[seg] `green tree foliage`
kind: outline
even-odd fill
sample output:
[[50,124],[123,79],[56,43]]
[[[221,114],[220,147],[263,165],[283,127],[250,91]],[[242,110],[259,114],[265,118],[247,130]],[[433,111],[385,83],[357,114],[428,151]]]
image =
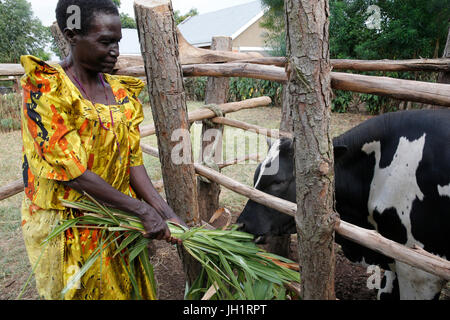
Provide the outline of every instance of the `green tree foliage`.
[[[330,0],[330,52],[331,58],[351,59],[396,59],[429,58],[441,57],[444,48],[449,27],[450,7],[450,0]],[[345,111],[355,97],[366,104],[366,109],[374,115],[381,111],[395,111],[400,102],[386,97],[367,94],[353,94],[335,89],[335,97],[333,104],[333,111]],[[373,72],[367,74],[426,81],[435,81],[435,74],[429,73],[407,72],[398,73],[392,72]],[[376,5],[379,9],[379,28],[370,28],[367,23],[374,14],[367,9],[372,5]]]
[[263,5],[268,7],[275,11],[278,14],[283,15],[284,13],[284,0],[261,0],[261,1]]
[[[444,49],[449,28],[450,6],[450,0],[329,0],[330,10],[330,22],[329,31],[330,53],[331,58],[350,59],[397,59],[428,58],[441,57]],[[284,33],[284,0],[261,0],[262,4],[269,7],[269,11],[265,16],[262,26],[269,30],[266,39],[266,44],[274,49],[274,53],[281,56],[285,55],[282,50],[285,46]],[[335,97],[333,104],[333,111],[345,112],[355,96],[361,101],[366,103],[368,110],[372,113],[377,113],[381,107],[384,111],[395,110],[399,102],[385,97],[366,94],[355,94],[335,89]],[[434,81],[435,74],[406,72],[400,73],[372,73],[368,74],[389,76],[393,77],[429,81]],[[375,29],[367,23],[374,17],[374,11],[368,10],[371,5],[376,5],[379,10],[379,23]]]
[[264,34],[265,45],[270,48],[272,48],[271,55],[276,56],[286,56],[286,39],[284,15],[284,0],[261,0],[263,6],[267,7],[268,9],[261,22],[260,21],[260,26],[269,31]]
[[[330,8],[330,53],[332,58],[375,59],[408,59],[421,57],[426,58],[440,57],[443,51],[449,26],[450,8],[450,0],[329,0]],[[263,27],[269,30],[265,41],[278,53],[285,47],[284,30],[284,0],[261,0],[262,4],[270,8],[262,23]],[[380,29],[369,28],[366,23],[373,13],[367,10],[372,4],[380,7]]]
[[29,54],[37,56],[43,59],[49,59],[49,54],[45,52],[45,46],[50,40],[50,34],[49,29],[43,26],[40,20],[34,17],[30,4],[25,0],[0,0],[0,63],[18,63],[21,55]]
[[[330,0],[330,51],[332,58],[379,59],[408,59],[421,57],[430,58],[441,56],[445,45],[449,25],[450,9],[450,0]],[[380,29],[371,29],[367,27],[366,23],[372,13],[366,11],[370,5],[377,5],[381,10]]]
[[174,18],[175,22],[177,25],[181,23],[187,19],[187,18],[198,15],[198,11],[196,8],[192,8],[189,12],[182,16],[179,10],[174,11]]
[[[135,19],[126,13],[121,12],[120,14],[120,18],[122,26],[122,28],[125,28],[136,29],[137,27]],[[114,3],[119,9],[121,5],[121,0],[112,0],[113,4]]]
[[136,20],[125,13],[120,13],[120,17],[122,26],[122,28],[126,28],[135,29],[137,28]]

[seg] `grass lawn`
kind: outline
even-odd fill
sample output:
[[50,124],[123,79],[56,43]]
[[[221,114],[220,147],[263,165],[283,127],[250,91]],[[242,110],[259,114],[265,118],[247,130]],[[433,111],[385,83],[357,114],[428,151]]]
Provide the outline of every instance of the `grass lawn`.
[[[20,208],[23,194],[19,194],[6,200],[0,201],[0,300],[16,298],[31,271],[31,267],[28,261],[21,232],[21,225]],[[20,131],[6,133],[0,133],[0,185],[4,186],[8,183],[21,178],[21,153],[22,145]],[[224,153],[227,161],[237,156],[242,156],[246,153],[250,154],[259,153],[264,156],[268,150],[265,138],[250,133],[246,133],[242,130],[226,127],[224,134]],[[264,107],[255,109],[243,110],[226,116],[230,118],[236,119],[268,128],[278,128],[281,115],[280,109],[272,107]],[[228,167],[222,170],[224,174],[238,181],[248,185],[252,185],[253,174],[257,165],[256,161]],[[335,136],[343,132],[369,117],[368,116],[345,114],[334,114],[332,118],[332,135]],[[234,212],[240,212],[248,199],[223,188],[220,199],[221,206],[229,209]],[[161,174],[159,160],[144,153],[144,163],[153,181],[162,179]],[[191,137],[194,150],[198,150],[201,124],[194,124],[191,128]],[[37,293],[32,282],[22,299],[37,299]],[[156,135],[142,139],[144,143],[157,147]],[[145,119],[144,124],[152,123],[151,109],[147,106],[145,110]],[[189,102],[187,107],[191,111],[199,108],[204,104],[197,102]]]

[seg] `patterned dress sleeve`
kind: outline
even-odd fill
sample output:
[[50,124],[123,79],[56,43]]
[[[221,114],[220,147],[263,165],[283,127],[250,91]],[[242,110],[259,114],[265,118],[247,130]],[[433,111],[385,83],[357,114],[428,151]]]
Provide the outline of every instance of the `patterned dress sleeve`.
[[[142,151],[140,145],[140,133],[139,126],[144,119],[144,116],[142,104],[138,98],[139,95],[145,85],[141,80],[133,77],[124,76],[120,76],[120,81],[127,92],[127,96],[131,103],[126,105],[130,107],[125,111],[127,119],[130,123],[129,132],[129,139],[130,167],[143,165]],[[120,92],[116,93],[116,97],[121,95]]]
[[24,101],[22,117],[22,125],[25,153],[33,159],[27,159],[32,165],[34,174],[44,178],[61,181],[70,181],[80,176],[86,171],[87,165],[86,153],[77,130],[70,100],[71,93],[64,91],[69,90],[63,87],[59,71],[39,59],[32,56],[21,56],[21,63],[25,70],[25,74],[21,80],[24,94]]

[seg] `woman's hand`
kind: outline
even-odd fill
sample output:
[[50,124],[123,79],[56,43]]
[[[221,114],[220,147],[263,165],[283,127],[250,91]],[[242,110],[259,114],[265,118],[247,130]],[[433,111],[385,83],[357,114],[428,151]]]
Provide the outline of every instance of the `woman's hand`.
[[145,167],[142,164],[141,166],[130,167],[130,183],[137,196],[143,200],[148,204],[161,216],[163,220],[171,221],[180,225],[187,227],[186,223],[181,219],[177,216],[173,210],[167,203],[159,194],[154,187],[146,171]]
[[[141,220],[143,225],[146,232],[143,236],[149,239],[166,240],[168,243],[181,245],[182,241],[181,240],[171,236],[171,234],[166,222],[162,219],[160,215],[149,205],[143,202],[142,203],[143,207],[139,215],[140,220]],[[178,221],[172,221],[178,223]]]
[[186,223],[177,216],[176,215],[173,217],[166,220],[169,221],[179,225],[183,226],[187,228],[189,228]]

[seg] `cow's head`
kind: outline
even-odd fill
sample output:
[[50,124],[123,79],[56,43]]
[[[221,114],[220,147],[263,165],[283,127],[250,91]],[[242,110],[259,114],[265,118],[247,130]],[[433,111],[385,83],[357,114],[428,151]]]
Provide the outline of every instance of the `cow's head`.
[[[294,147],[292,139],[286,138],[282,138],[269,145],[269,153],[264,161],[258,165],[254,177],[254,187],[259,190],[282,199],[296,203],[296,188],[294,170]],[[264,244],[268,237],[296,233],[296,225],[293,217],[270,208],[251,200],[249,200],[237,220],[241,230],[255,235],[256,241],[258,243]],[[333,143],[335,158],[341,159],[343,155],[347,153],[347,147],[339,145]]]
[[[269,194],[292,202],[296,202],[295,195],[295,189],[294,166],[293,155],[294,151],[292,139],[287,138],[281,138],[281,139],[269,144],[269,150],[267,156],[262,163],[259,164],[255,172],[254,179],[254,187],[259,190]],[[237,224],[241,225],[241,230],[252,234],[256,236],[257,242],[264,243],[267,236],[276,236],[284,234],[295,233],[295,222],[292,217],[253,201],[249,200],[244,209],[237,220]]]

